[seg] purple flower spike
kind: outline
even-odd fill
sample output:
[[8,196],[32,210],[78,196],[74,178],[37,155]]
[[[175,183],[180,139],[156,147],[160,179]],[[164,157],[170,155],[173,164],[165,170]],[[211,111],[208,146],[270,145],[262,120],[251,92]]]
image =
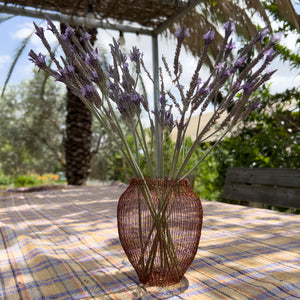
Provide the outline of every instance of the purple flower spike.
[[270,58],[271,57],[275,54],[276,54],[273,48],[271,48],[267,50],[264,52],[264,55],[267,57],[265,58]]
[[143,55],[136,46],[132,48],[132,51],[130,51],[130,60],[134,62],[138,62],[139,60],[142,56]]
[[174,34],[177,38],[178,39],[182,40],[186,37],[189,37],[190,35],[189,28],[186,28],[184,24],[183,23],[182,27],[180,27],[176,30]]
[[260,38],[263,39],[264,39],[269,31],[269,29],[267,28],[263,28],[265,29],[261,30],[259,34],[260,34]]
[[211,43],[213,41],[215,34],[214,30],[210,29],[203,37],[204,37],[205,43],[207,45]]
[[56,73],[54,76],[55,80],[57,81],[64,82],[64,77],[61,73],[57,72]]
[[250,95],[253,91],[253,87],[252,83],[248,82],[246,82],[242,87],[243,90],[245,94],[246,94]]
[[97,72],[96,71],[92,71],[91,81],[95,82],[96,80],[97,82],[98,77],[99,79]]
[[269,80],[272,76],[277,70],[278,69],[273,70],[271,69],[267,69],[263,75],[263,77],[265,81]]
[[84,97],[89,97],[95,90],[95,88],[93,84],[88,84],[85,86],[81,87],[81,95]]
[[42,69],[46,67],[46,62],[45,57],[47,56],[40,53],[39,52],[39,56],[38,54],[37,56],[35,52],[31,50],[28,55],[29,55],[30,58],[28,59],[30,60],[38,67]]
[[71,28],[73,27],[67,26],[66,30],[65,28],[65,32],[62,36],[62,39],[65,40],[67,40],[70,36],[71,38],[72,33],[73,35],[75,31],[75,29]]
[[69,75],[73,74],[75,69],[74,68],[72,65],[66,65],[66,66],[63,72],[67,75]]
[[237,59],[234,66],[234,69],[237,69],[243,66],[243,65],[246,61],[248,56],[246,55],[248,54],[246,54],[242,56]]
[[229,54],[234,48],[235,50],[235,43],[230,40],[230,42],[226,45],[226,49],[225,49]]
[[37,29],[35,33],[38,37],[42,39],[43,37],[44,39],[44,29],[41,27],[36,27]]
[[279,33],[274,34],[272,38],[271,39],[271,43],[275,43],[279,41],[282,37],[283,33],[281,32],[277,32]]
[[233,22],[229,21],[225,23],[224,28],[227,34],[231,34],[234,30],[235,32],[235,24]]

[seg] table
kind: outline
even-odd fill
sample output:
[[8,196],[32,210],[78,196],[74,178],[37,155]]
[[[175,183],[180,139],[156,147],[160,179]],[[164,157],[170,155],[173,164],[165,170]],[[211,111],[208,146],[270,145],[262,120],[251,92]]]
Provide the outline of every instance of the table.
[[31,193],[0,193],[0,299],[105,299],[258,299],[300,299],[300,216],[203,200],[204,220],[201,239],[196,257],[177,290],[146,288],[140,284],[119,243],[116,222],[116,211],[117,201],[125,186],[91,186],[67,188],[59,190],[38,191]]

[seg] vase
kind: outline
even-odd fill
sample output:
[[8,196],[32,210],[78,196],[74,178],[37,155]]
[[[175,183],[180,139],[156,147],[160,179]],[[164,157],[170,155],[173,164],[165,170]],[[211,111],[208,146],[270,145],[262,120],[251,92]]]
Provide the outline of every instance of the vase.
[[180,282],[193,260],[197,251],[201,233],[203,212],[201,202],[197,195],[193,192],[187,179],[177,181],[165,179],[132,179],[128,187],[119,199],[117,211],[117,215],[119,238],[122,246],[129,260],[142,283],[149,286],[169,286]]

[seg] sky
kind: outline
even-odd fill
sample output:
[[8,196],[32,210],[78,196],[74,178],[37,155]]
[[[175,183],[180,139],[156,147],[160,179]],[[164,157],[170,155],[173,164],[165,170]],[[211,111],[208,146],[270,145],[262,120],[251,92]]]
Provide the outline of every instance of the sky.
[[[21,42],[33,29],[33,21],[39,24],[42,20],[17,16],[7,21],[0,23],[0,86],[3,86],[9,67],[13,60],[16,49]],[[288,64],[284,64],[277,59],[275,60],[270,68],[278,70],[270,81],[272,92],[279,92],[283,91],[287,88],[296,87],[300,86],[300,81],[299,70],[291,70]],[[10,81],[10,84],[16,84],[23,80],[31,80],[33,65],[28,59],[28,52],[32,49],[38,52],[46,53],[37,36],[33,35],[22,56],[17,64]],[[129,51],[132,46],[137,46],[144,55],[144,61],[150,72],[152,72],[152,41],[150,36],[140,35],[129,33],[124,33],[125,43],[124,47]],[[161,35],[158,40],[159,48],[159,58],[164,53],[171,67],[176,44],[174,39],[168,39]],[[197,60],[190,54],[183,51],[181,57],[181,62],[184,68],[183,83],[188,84],[192,76]],[[98,32],[98,39],[97,43],[109,53],[108,45],[112,42],[112,37],[119,38],[119,31],[104,30],[100,29]],[[297,34],[291,34],[280,43],[287,45],[293,50],[295,49],[295,42],[297,38]],[[152,94],[152,87],[151,82],[146,82],[146,86],[148,95]],[[207,70],[205,70],[201,77],[207,76]],[[49,36],[50,42],[54,42],[53,38]],[[42,26],[46,27],[45,22]]]

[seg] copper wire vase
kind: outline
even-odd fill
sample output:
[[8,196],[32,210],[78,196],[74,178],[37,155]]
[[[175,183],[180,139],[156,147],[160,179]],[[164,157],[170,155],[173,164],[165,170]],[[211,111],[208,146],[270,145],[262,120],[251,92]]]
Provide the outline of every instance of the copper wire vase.
[[153,286],[166,286],[176,284],[180,281],[191,264],[195,256],[197,251],[201,233],[203,212],[201,202],[191,188],[187,179],[178,181],[163,179],[132,179],[129,186],[121,196],[118,203],[117,215],[119,236],[121,244],[130,262],[134,268],[141,282],[146,285]]

